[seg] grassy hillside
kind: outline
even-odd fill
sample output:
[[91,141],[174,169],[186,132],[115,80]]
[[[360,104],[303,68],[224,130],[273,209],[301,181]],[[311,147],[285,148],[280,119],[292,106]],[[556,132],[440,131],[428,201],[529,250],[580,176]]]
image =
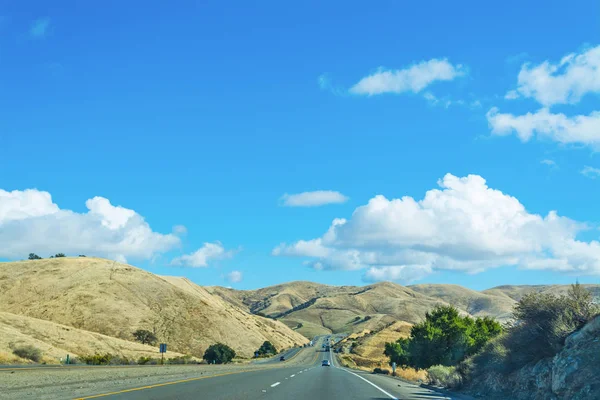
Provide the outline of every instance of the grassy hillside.
[[479,292],[456,285],[442,284],[421,284],[408,286],[413,290],[429,297],[440,299],[474,316],[482,317],[487,316],[492,316],[499,320],[505,320],[509,319],[512,313],[516,300],[501,293],[491,292]]
[[[571,285],[506,285],[502,286],[498,286],[481,292],[484,294],[507,297],[515,301],[519,301],[526,294],[534,292],[543,293],[550,293],[556,295],[565,295],[569,289]],[[590,291],[597,302],[600,302],[600,284],[582,284],[583,287]]]
[[330,286],[306,282],[293,282],[286,284],[278,285],[252,291],[238,291],[217,287],[206,288],[207,290],[234,304],[243,306],[250,312],[264,314],[278,319],[305,336],[310,337],[319,334],[343,332],[360,332],[366,330],[378,330],[398,320],[414,323],[421,320],[426,312],[437,304],[444,304],[443,300],[426,296],[411,289],[394,283],[384,282],[363,287],[349,286]]
[[[145,345],[79,329],[43,320],[4,312],[0,312],[0,363],[27,362],[27,360],[19,359],[11,353],[13,349],[23,346],[32,345],[43,352],[43,361],[50,364],[59,362],[60,358],[65,358],[68,353],[72,356],[89,355],[108,352],[112,354],[135,360],[141,357],[159,357],[158,349],[154,346]],[[175,357],[183,355],[169,350],[167,357]]]
[[161,341],[167,342],[172,350],[201,356],[208,345],[220,341],[232,346],[240,355],[248,357],[267,339],[280,349],[306,342],[304,337],[279,322],[249,314],[243,310],[183,278],[161,277],[131,266],[103,259],[81,257],[0,263],[0,309],[9,313],[27,316],[131,341],[133,331],[139,328],[154,330]]

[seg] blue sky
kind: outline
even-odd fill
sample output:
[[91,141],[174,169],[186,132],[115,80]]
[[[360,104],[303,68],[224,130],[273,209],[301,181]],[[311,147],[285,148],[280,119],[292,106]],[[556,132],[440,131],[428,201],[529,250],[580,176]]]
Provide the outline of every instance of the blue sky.
[[[254,288],[292,280],[310,280],[332,284],[360,284],[379,279],[394,279],[401,283],[455,283],[478,289],[504,284],[597,283],[600,269],[598,196],[600,180],[598,94],[600,90],[599,5],[593,1],[551,2],[507,2],[492,7],[481,2],[438,2],[429,4],[398,2],[259,2],[179,2],[176,8],[161,2],[38,2],[0,1],[0,239],[2,259],[20,259],[32,251],[44,256],[60,251],[119,258],[156,273],[187,276],[199,284]],[[435,188],[441,190],[438,201],[420,203],[414,216],[406,196],[418,201]],[[320,206],[302,207],[306,202],[333,202]],[[347,222],[329,228],[336,217]],[[547,215],[554,209],[560,217],[557,221]],[[380,194],[386,201],[369,201]]]

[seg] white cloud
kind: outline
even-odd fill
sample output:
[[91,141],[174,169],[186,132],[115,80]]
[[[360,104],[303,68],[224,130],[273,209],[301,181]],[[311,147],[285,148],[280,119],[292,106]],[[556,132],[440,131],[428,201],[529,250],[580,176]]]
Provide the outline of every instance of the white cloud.
[[540,162],[540,163],[545,165],[552,166],[550,167],[556,166],[556,162],[553,160],[549,159],[545,159]]
[[438,182],[440,189],[429,190],[421,201],[407,196],[390,200],[381,195],[373,197],[367,204],[357,208],[349,220],[336,219],[325,234],[320,238],[279,246],[272,254],[310,257],[309,264],[318,269],[367,269],[364,280],[391,279],[408,281],[418,279],[433,271],[445,269],[474,273],[498,266],[515,265],[525,268],[548,269],[581,274],[600,274],[600,243],[596,241],[585,242],[577,240],[577,234],[588,226],[560,216],[552,210],[545,216],[529,213],[517,199],[487,186],[486,181],[476,174],[461,178],[448,174]]
[[226,275],[226,279],[228,282],[235,283],[241,282],[243,278],[243,273],[240,271],[235,270],[230,272]]
[[580,172],[581,174],[592,179],[596,179],[596,178],[600,177],[600,169],[591,167],[589,166],[585,166]]
[[208,263],[212,260],[218,260],[232,257],[234,253],[233,251],[226,251],[220,242],[210,243],[207,242],[200,248],[193,253],[177,257],[171,261],[171,265],[191,267],[208,267]]
[[183,235],[187,234],[187,229],[185,226],[181,225],[177,225],[173,227],[173,233],[177,235]]
[[511,100],[519,98],[519,95],[517,91],[515,90],[509,90],[511,91],[507,92],[504,98],[508,100]]
[[409,92],[418,93],[436,81],[449,81],[466,74],[466,70],[461,64],[453,65],[446,59],[432,59],[427,61],[423,61],[403,69],[395,70],[386,70],[380,67],[377,72],[373,74],[363,78],[350,89],[350,92],[355,94],[372,95],[387,93],[398,93]]
[[498,108],[492,107],[486,115],[492,134],[499,135],[508,135],[514,132],[522,141],[527,142],[536,134],[539,138],[546,138],[564,144],[583,144],[596,148],[600,148],[600,112],[596,111],[587,116],[583,115],[569,117],[561,113],[551,113],[547,108],[543,108],[533,113],[518,116],[508,113],[499,113]]
[[40,18],[34,21],[31,26],[30,29],[30,35],[35,38],[40,38],[45,36],[47,32],[48,28],[50,24],[50,19],[46,17],[42,18]]
[[600,45],[578,53],[572,53],[565,56],[557,63],[546,61],[538,65],[523,64],[518,77],[518,89],[509,92],[506,98],[515,98],[519,96],[533,98],[541,104],[547,107],[557,104],[573,104],[579,102],[582,97],[588,93],[600,93]]
[[328,204],[337,204],[346,202],[349,198],[336,191],[322,191],[317,191],[305,192],[297,194],[284,194],[281,199],[284,206],[295,207],[309,207],[320,206]]
[[408,283],[419,280],[433,273],[431,265],[412,265],[408,266],[404,265],[402,266],[396,266],[374,267],[369,268],[366,272],[364,278],[367,281],[373,282],[380,281],[402,281]]
[[9,192],[0,189],[0,257],[12,259],[23,258],[32,251],[42,256],[59,252],[70,254],[82,254],[102,256],[124,261],[130,257],[140,259],[151,259],[155,254],[170,251],[181,243],[175,235],[154,232],[144,218],[132,210],[112,205],[108,199],[101,197],[95,197],[86,201],[87,213],[79,213],[61,208],[53,202],[50,193],[31,189],[16,191]]

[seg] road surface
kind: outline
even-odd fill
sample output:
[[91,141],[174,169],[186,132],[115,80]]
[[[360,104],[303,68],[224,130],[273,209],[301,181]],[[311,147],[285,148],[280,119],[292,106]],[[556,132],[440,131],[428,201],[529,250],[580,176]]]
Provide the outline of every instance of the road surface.
[[[77,398],[82,399],[140,400],[144,399],[157,400],[194,399],[203,398],[213,400],[288,400],[308,399],[373,400],[392,399],[415,400],[427,399],[431,400],[452,399],[445,395],[389,377],[360,372],[340,367],[332,352],[321,351],[320,343],[317,347],[301,348],[292,360],[260,369],[230,372],[218,375],[192,378],[176,381],[130,388],[104,393],[92,393]],[[331,367],[321,366],[322,360],[331,360]]]

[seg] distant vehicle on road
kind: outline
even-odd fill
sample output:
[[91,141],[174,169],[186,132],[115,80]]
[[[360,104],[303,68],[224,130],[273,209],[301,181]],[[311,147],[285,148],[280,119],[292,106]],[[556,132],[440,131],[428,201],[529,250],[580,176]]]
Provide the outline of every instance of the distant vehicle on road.
[[331,365],[329,360],[323,360],[322,362],[322,366],[331,366]]
[[283,356],[281,356],[279,360],[281,361],[285,361],[285,357]]

